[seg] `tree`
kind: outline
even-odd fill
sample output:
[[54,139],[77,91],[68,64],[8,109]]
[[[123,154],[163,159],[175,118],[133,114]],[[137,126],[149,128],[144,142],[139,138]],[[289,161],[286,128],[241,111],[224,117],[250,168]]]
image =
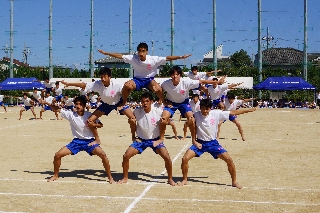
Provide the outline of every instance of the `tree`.
[[237,67],[235,68],[246,67],[250,66],[251,62],[250,56],[247,53],[247,52],[242,49],[238,52],[239,51],[235,52],[232,56],[231,54],[230,58],[232,66]]

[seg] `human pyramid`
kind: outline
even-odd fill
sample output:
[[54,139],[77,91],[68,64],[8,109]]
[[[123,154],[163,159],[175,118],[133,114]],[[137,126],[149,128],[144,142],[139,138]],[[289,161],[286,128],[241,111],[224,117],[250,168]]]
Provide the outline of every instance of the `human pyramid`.
[[[192,67],[192,72],[184,73],[179,66],[173,66],[169,72],[171,78],[165,81],[160,86],[154,79],[158,66],[163,65],[168,61],[187,58],[191,55],[161,57],[148,55],[148,44],[140,43],[137,47],[137,55],[125,55],[97,50],[103,54],[122,59],[134,67],[134,77],[123,85],[116,79],[112,78],[112,71],[106,67],[99,69],[100,80],[89,83],[73,83],[61,81],[64,86],[60,87],[58,81],[55,88],[56,98],[51,97],[50,92],[46,92],[46,98],[41,103],[46,105],[47,109],[41,109],[40,118],[42,118],[42,113],[50,108],[56,114],[57,120],[59,112],[62,118],[70,122],[71,130],[74,137],[72,141],[57,152],[54,157],[54,174],[47,182],[57,181],[62,157],[72,154],[76,154],[80,151],[85,151],[90,155],[96,155],[101,158],[110,183],[124,184],[128,182],[129,161],[135,154],[140,154],[148,147],[163,158],[168,176],[168,183],[173,186],[178,185],[182,186],[187,184],[188,176],[188,162],[194,157],[199,157],[206,152],[210,153],[215,159],[219,158],[226,162],[232,181],[232,187],[243,188],[236,180],[236,170],[232,159],[224,148],[217,141],[221,124],[228,119],[236,124],[243,140],[245,140],[241,126],[236,116],[242,114],[255,111],[255,108],[242,108],[238,109],[242,102],[247,100],[237,100],[233,94],[226,94],[228,90],[241,84],[225,84],[225,76],[218,78],[210,75],[220,71],[198,72],[197,67]],[[132,136],[132,143],[124,153],[122,162],[123,172],[123,178],[117,182],[113,180],[107,156],[99,145],[101,143],[97,129],[104,126],[99,119],[102,115],[108,115],[112,110],[117,110],[127,116]],[[184,140],[188,126],[191,132],[192,144],[183,156],[181,166],[183,178],[177,183],[173,180],[172,167],[172,162],[168,151],[164,144],[164,137],[167,124],[172,126],[172,117],[177,109],[187,119],[184,125]],[[80,96],[70,100],[66,97],[69,103],[74,103],[75,108],[71,111],[56,104],[62,98],[62,89],[69,86],[79,87],[82,92],[97,92],[100,96],[100,104],[93,113],[86,111],[87,103],[85,96]],[[156,94],[159,100],[156,104],[151,92],[146,92],[141,95],[141,107],[131,110],[127,103],[130,92],[136,90],[147,88]],[[207,97],[200,100],[199,93],[205,93]],[[192,89],[193,93],[192,99],[189,103],[189,93]],[[182,78],[183,74],[190,78]]]

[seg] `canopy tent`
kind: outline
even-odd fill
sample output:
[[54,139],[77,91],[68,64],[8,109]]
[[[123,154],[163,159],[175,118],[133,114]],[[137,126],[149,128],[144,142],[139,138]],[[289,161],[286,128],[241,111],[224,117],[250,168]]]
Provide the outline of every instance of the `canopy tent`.
[[307,82],[301,78],[299,77],[268,77],[266,80],[253,87],[253,89],[258,90],[283,90],[281,91],[290,90],[315,90],[316,88],[312,85]]
[[36,88],[39,90],[41,90],[45,88],[44,84],[43,84],[33,77],[29,78],[8,78],[1,83],[0,84],[0,90],[31,90]]

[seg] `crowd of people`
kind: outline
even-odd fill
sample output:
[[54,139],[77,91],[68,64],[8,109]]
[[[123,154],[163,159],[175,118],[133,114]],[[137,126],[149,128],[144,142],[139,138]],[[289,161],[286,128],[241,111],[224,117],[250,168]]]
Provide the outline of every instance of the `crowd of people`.
[[[132,139],[132,143],[123,155],[122,165],[123,169],[123,178],[116,183],[120,184],[127,183],[129,178],[128,174],[130,159],[137,154],[141,154],[146,148],[150,148],[163,159],[168,176],[168,183],[173,186],[178,185],[187,185],[189,162],[193,157],[199,157],[207,151],[214,159],[218,158],[226,162],[231,178],[231,185],[239,189],[243,187],[237,182],[235,166],[232,159],[228,153],[218,142],[220,129],[223,123],[228,120],[232,122],[237,126],[242,139],[245,140],[243,130],[237,117],[237,115],[256,111],[254,107],[240,107],[254,99],[239,99],[232,93],[232,89],[238,86],[243,82],[232,84],[226,84],[225,80],[226,76],[217,77],[211,75],[220,71],[199,72],[195,65],[190,72],[184,74],[180,66],[173,66],[169,72],[170,78],[160,85],[154,79],[158,66],[172,60],[185,59],[191,55],[161,57],[148,55],[148,44],[140,43],[137,48],[137,55],[124,55],[117,53],[110,53],[99,49],[99,53],[122,59],[134,67],[134,77],[123,85],[119,80],[112,78],[112,70],[106,67],[100,69],[99,73],[100,79],[87,84],[83,82],[55,82],[54,86],[46,79],[45,84],[46,88],[42,91],[35,90],[31,93],[24,92],[22,99],[24,105],[20,112],[20,119],[23,112],[31,110],[36,120],[35,105],[41,106],[39,120],[45,111],[52,111],[59,120],[59,113],[62,119],[69,120],[73,137],[72,141],[58,151],[54,157],[54,174],[47,182],[58,180],[62,157],[72,154],[76,154],[81,151],[85,151],[90,155],[98,155],[101,159],[110,183],[115,183],[112,177],[109,161],[106,154],[100,146],[101,142],[99,135],[98,128],[104,128],[99,117],[109,114],[114,110],[127,117]],[[183,178],[178,183],[173,180],[172,162],[168,150],[164,144],[166,127],[170,124],[175,134],[175,138],[179,140],[175,126],[172,118],[178,109],[182,117],[186,118],[184,125],[184,138],[185,140],[188,127],[191,135],[191,145],[182,158],[181,167]],[[128,103],[128,98],[133,90],[141,90],[146,87],[149,91],[142,94],[139,101]],[[63,90],[70,86],[78,87],[81,94],[76,97],[63,96]],[[182,78],[185,74],[189,78]],[[88,109],[95,109],[91,113]],[[32,95],[32,99],[27,96]]]

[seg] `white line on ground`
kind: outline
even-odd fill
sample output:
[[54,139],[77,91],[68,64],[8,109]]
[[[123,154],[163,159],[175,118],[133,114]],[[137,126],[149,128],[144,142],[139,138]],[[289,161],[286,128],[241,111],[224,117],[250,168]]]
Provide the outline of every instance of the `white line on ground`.
[[[310,192],[320,192],[320,189],[296,188],[275,187],[274,188],[260,187],[249,187],[243,186],[243,189],[252,190],[267,190],[278,191],[276,190],[283,191],[291,191]],[[57,184],[62,183],[66,183],[71,184],[69,183],[82,184],[103,184],[109,185],[110,183],[106,181],[95,181],[97,182],[91,181],[67,181],[59,179],[60,180],[53,183]],[[235,190],[235,188],[231,187],[225,188],[225,186],[212,185],[193,185],[189,183],[187,183],[189,184],[182,187],[191,187],[218,188],[223,188],[223,190]],[[6,178],[0,178],[0,181],[11,181],[32,182],[43,182],[47,183],[47,180],[33,180]],[[146,182],[142,181],[141,182],[137,182],[133,183],[131,182],[125,184],[127,185],[131,185],[129,184],[136,185],[147,185],[151,184]],[[159,183],[155,181],[157,180],[152,180],[154,183],[154,185],[163,186],[163,185],[163,183]],[[164,186],[164,187],[168,187],[166,186]]]
[[[267,204],[286,205],[307,206],[320,206],[320,203],[291,202],[287,202],[267,201],[262,201],[240,200],[234,200],[218,199],[214,200],[200,199],[179,199],[181,198],[173,199],[169,199],[161,198],[163,199],[155,198],[144,198],[139,196],[141,201],[142,200],[147,200],[168,201],[173,201],[194,202],[210,202],[231,203],[237,203],[258,204]],[[44,197],[53,197],[68,198],[89,199],[98,199],[96,198],[105,199],[138,199],[135,197],[117,197],[107,196],[75,195],[63,195],[55,194],[57,195],[39,194],[33,194],[11,193],[4,193],[0,192],[0,197],[1,195],[8,196],[23,196]],[[151,184],[145,189],[150,189],[152,184]],[[124,212],[128,212],[131,210],[129,209]]]
[[[123,213],[129,213],[140,200],[143,199],[143,198],[148,191],[154,186],[154,183],[152,183],[148,185],[139,196],[135,198],[135,199],[126,209]],[[175,157],[172,161],[172,164],[176,161],[181,154],[186,148],[186,147],[190,146],[188,142],[180,151]],[[166,170],[165,170],[160,174],[162,175],[164,174]],[[153,180],[156,181],[158,180]]]

